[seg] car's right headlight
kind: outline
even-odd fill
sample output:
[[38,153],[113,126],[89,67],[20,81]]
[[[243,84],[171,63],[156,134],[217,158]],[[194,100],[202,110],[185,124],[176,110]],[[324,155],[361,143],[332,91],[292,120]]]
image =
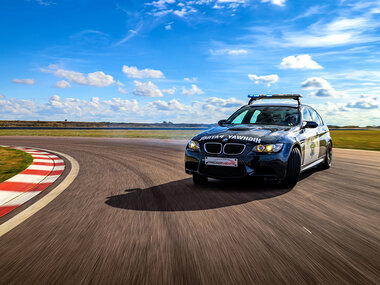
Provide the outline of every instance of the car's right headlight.
[[253,151],[261,153],[273,153],[278,152],[282,149],[283,145],[284,144],[259,144],[253,148]]
[[188,148],[191,150],[194,150],[195,151],[200,149],[200,146],[198,142],[193,140],[190,140],[188,144]]

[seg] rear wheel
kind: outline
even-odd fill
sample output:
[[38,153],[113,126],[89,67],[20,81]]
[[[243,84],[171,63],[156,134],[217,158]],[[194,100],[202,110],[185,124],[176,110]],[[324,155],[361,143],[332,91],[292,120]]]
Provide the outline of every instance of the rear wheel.
[[292,189],[297,183],[299,179],[301,167],[301,154],[299,149],[297,148],[293,148],[290,154],[288,161],[286,177],[285,178],[282,182],[282,186]]
[[200,175],[196,173],[194,173],[193,176],[193,183],[197,185],[203,185],[207,184],[208,180],[209,179],[205,176]]
[[327,169],[331,167],[332,161],[332,144],[333,143],[329,142],[327,147],[326,150],[326,156],[324,161],[321,165],[321,166],[323,169]]

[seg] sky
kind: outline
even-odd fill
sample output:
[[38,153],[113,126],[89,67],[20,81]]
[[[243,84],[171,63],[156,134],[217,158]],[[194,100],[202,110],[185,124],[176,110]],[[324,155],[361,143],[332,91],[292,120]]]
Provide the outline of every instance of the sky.
[[310,1],[290,0],[197,0],[189,1],[167,0],[146,1],[80,0],[0,0],[0,120],[57,120],[82,121],[137,122],[212,123],[226,118],[247,101],[247,94],[299,93],[303,95],[303,102],[316,108],[326,123],[334,125],[380,125],[380,0],[353,1],[349,0]]

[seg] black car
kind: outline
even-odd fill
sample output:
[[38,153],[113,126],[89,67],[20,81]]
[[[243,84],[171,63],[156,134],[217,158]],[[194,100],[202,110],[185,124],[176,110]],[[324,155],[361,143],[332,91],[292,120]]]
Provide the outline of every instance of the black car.
[[[298,181],[301,172],[319,165],[324,168],[330,168],[332,159],[332,142],[328,128],[320,116],[312,107],[300,103],[301,95],[295,94],[276,95],[249,95],[249,103],[239,109],[226,120],[219,121],[218,126],[197,135],[190,140],[186,148],[185,159],[185,172],[193,175],[194,184],[206,184],[209,177],[220,179],[228,179],[250,177],[262,177],[276,180],[286,187],[293,188]],[[262,102],[262,99],[293,99],[297,102],[284,103]]]

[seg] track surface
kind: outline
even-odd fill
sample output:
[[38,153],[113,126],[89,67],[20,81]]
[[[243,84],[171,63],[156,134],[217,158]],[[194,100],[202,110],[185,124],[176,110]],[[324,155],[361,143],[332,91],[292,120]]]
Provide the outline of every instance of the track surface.
[[380,153],[343,150],[334,149],[333,167],[329,170],[306,172],[297,186],[291,191],[259,182],[245,183],[211,181],[208,186],[194,186],[189,176],[184,174],[183,163],[184,142],[151,140],[29,137],[2,137],[0,143],[44,148],[69,154],[79,162],[81,168],[78,176],[71,186],[47,206],[18,227],[0,238],[0,284],[15,283],[19,284],[88,283],[111,284],[248,284],[302,283],[307,284],[380,284],[380,279],[380,210]]

